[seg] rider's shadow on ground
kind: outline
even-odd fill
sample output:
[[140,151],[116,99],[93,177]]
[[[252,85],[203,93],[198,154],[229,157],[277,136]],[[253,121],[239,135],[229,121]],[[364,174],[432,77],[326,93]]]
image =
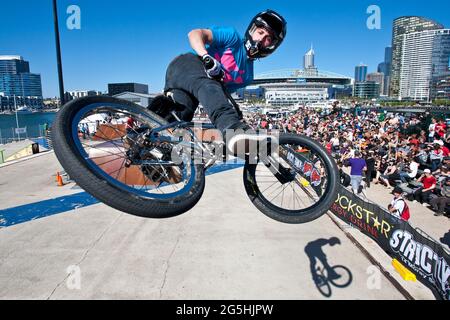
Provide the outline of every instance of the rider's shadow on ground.
[[350,285],[353,277],[351,272],[347,267],[339,265],[334,266],[330,266],[327,260],[327,257],[323,251],[323,247],[327,245],[333,246],[341,243],[339,239],[335,237],[328,239],[318,239],[307,244],[305,248],[305,252],[309,258],[310,262],[310,268],[313,279],[317,288],[322,295],[326,297],[331,297],[332,293],[331,284],[339,288],[344,288]]

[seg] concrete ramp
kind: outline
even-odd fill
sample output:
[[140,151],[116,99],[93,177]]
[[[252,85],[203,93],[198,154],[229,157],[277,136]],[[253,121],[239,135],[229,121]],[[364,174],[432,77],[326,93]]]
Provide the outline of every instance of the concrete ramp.
[[[33,154],[33,150],[32,146],[35,142],[27,139],[21,141],[9,143],[9,144],[0,145],[0,151],[3,150],[3,157],[5,162],[16,160]],[[39,152],[48,150],[43,147],[43,146],[39,145]]]

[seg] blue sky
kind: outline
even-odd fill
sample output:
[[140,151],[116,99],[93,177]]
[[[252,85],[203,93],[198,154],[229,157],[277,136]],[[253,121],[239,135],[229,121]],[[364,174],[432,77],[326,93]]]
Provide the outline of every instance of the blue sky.
[[[262,10],[271,8],[282,14],[288,22],[288,34],[284,43],[274,55],[255,63],[255,73],[287,68],[301,68],[303,55],[313,42],[316,54],[316,65],[321,69],[350,76],[354,76],[354,67],[361,62],[369,65],[369,72],[376,71],[377,65],[384,59],[384,48],[391,44],[392,20],[400,16],[419,15],[433,19],[450,28],[450,1],[438,0],[419,1],[415,0],[378,0],[329,0],[315,1],[293,0],[199,1],[156,1],[132,0],[124,1],[96,0],[58,0],[65,86],[66,90],[87,89],[106,91],[108,82],[137,82],[149,84],[150,92],[159,92],[163,87],[166,67],[175,56],[189,50],[187,34],[192,28],[206,28],[213,25],[224,26],[233,26],[243,33],[253,15]],[[32,72],[41,73],[44,97],[58,96],[57,75],[51,0],[14,0],[0,3],[0,53],[21,55],[30,62]],[[81,7],[81,30],[68,30],[66,26],[67,15],[66,10],[72,3]],[[381,30],[369,30],[365,25],[369,16],[366,12],[369,5],[378,5],[381,10]]]

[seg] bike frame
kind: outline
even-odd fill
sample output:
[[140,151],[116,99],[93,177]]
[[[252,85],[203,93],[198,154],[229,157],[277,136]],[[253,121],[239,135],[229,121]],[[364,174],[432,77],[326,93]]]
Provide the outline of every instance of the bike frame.
[[[176,121],[151,130],[150,134],[148,137],[149,141],[153,143],[162,142],[173,143],[171,144],[179,145],[194,152],[194,159],[200,159],[206,170],[213,165],[219,160],[219,156],[209,147],[213,142],[206,143],[197,138],[193,129],[194,128],[200,126],[201,129],[215,129],[214,125],[209,124],[190,122],[180,120],[174,112],[171,114],[178,120]],[[184,129],[189,135],[192,141],[186,141],[182,139],[160,135],[160,133],[169,129]],[[169,166],[174,165],[174,162],[162,161],[155,161],[155,163],[145,162],[145,164],[155,164]],[[223,154],[222,155],[222,160],[226,160]]]

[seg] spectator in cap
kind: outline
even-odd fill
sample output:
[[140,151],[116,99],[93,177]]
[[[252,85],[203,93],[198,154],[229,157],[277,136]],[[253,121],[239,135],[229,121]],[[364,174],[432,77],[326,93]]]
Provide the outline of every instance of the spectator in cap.
[[393,191],[394,197],[390,204],[389,203],[388,208],[389,212],[397,218],[400,219],[404,209],[406,205],[405,201],[402,196],[403,194],[403,190],[399,187],[395,187]]
[[440,143],[436,143],[435,142],[434,147],[430,154],[431,170],[433,172],[434,172],[439,168],[444,157],[444,153],[442,149],[441,150],[441,145]]
[[432,174],[430,169],[425,169],[423,174],[418,180],[418,182],[422,182],[423,186],[414,192],[414,201],[418,201],[422,203],[423,206],[426,206],[430,196],[433,192],[433,191],[436,187],[436,180]]

